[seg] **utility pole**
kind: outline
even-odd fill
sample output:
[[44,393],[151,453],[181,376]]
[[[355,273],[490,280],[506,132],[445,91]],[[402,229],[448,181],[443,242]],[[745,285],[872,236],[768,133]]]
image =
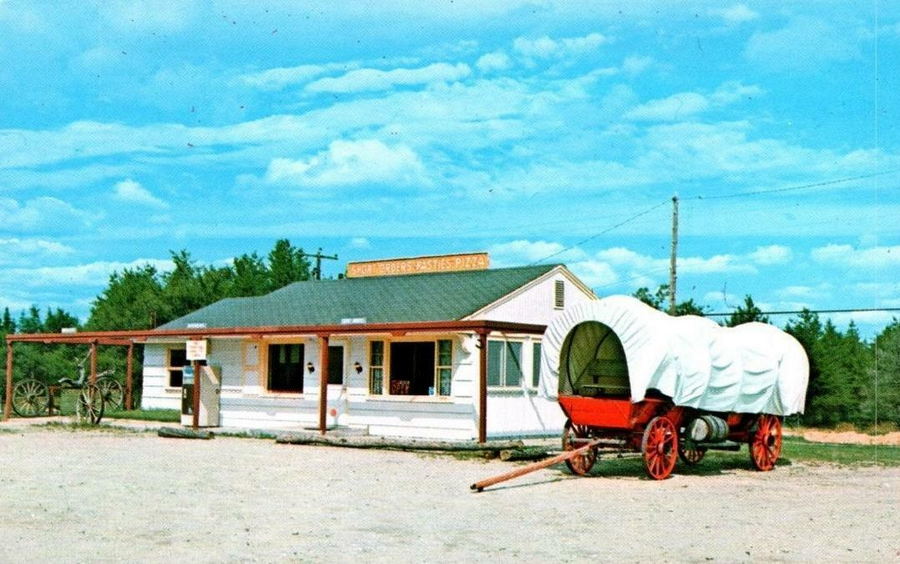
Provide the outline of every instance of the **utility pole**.
[[673,206],[672,227],[672,238],[671,247],[670,268],[669,291],[669,313],[674,316],[676,312],[676,281],[677,279],[676,266],[678,235],[678,198],[677,194],[672,197]]
[[321,254],[323,249],[319,248],[316,254],[312,254],[302,253],[301,256],[315,258],[316,260],[316,266],[313,272],[313,276],[315,280],[321,280],[321,275],[322,271],[321,266],[321,262],[323,259],[336,260],[339,258],[336,254],[331,256]]

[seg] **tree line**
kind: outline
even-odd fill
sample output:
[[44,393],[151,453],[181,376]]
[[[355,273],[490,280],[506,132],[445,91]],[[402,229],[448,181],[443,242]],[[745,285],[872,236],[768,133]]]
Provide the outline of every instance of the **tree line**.
[[[15,333],[57,333],[68,327],[80,330],[136,330],[153,328],[224,298],[263,295],[294,282],[311,279],[312,268],[302,249],[294,246],[286,239],[280,239],[264,258],[255,253],[241,255],[228,264],[220,266],[197,265],[186,250],[171,253],[174,269],[162,273],[150,264],[113,273],[106,287],[93,302],[87,321],[82,325],[76,317],[58,308],[43,312],[35,305],[14,319],[6,307],[0,320],[0,335]],[[829,320],[822,321],[816,313],[806,310],[789,320],[783,328],[804,346],[810,361],[810,383],[802,423],[817,426],[831,426],[845,422],[865,427],[883,423],[900,427],[900,320],[895,319],[870,342],[863,341],[853,322],[843,332]],[[33,375],[51,382],[60,377],[77,375],[75,361],[86,356],[87,346],[18,343],[15,354],[15,377]],[[724,322],[727,327],[753,321],[770,322],[749,295]],[[123,374],[125,363],[124,351],[116,347],[102,347],[99,364]],[[656,308],[665,311],[668,289],[664,284],[654,292],[642,287],[633,295]],[[705,308],[690,300],[676,304],[675,315],[705,315]],[[140,346],[134,372],[136,382],[140,379]]]
[[[799,341],[806,351],[810,364],[810,376],[805,412],[800,419],[803,424],[813,426],[832,426],[842,423],[850,423],[865,428],[877,425],[892,428],[900,427],[900,320],[895,319],[870,342],[862,340],[855,324],[851,322],[845,331],[841,331],[828,318],[823,322],[817,314],[804,308],[801,313],[787,321],[783,329]],[[748,295],[723,323],[730,327],[753,321],[770,323],[769,319],[753,301],[752,297]],[[653,293],[647,288],[640,288],[633,296],[658,309],[665,310],[669,286],[663,284]],[[703,315],[709,312],[691,300],[676,304],[675,315]]]
[[[244,254],[221,266],[198,265],[187,250],[171,251],[172,270],[164,272],[149,264],[116,272],[110,276],[107,286],[92,303],[88,319],[83,325],[76,317],[59,308],[46,310],[44,314],[34,305],[14,319],[7,306],[0,321],[0,336],[15,333],[58,333],[64,328],[92,331],[133,330],[151,329],[224,298],[263,295],[294,282],[308,280],[312,272],[310,263],[302,249],[293,245],[286,239],[279,239],[264,259],[256,253]],[[14,378],[32,376],[51,384],[62,377],[78,376],[79,363],[83,363],[88,351],[87,345],[74,345],[18,343],[15,347],[14,364]],[[100,347],[97,364],[102,368],[114,368],[119,375],[124,373],[126,362],[125,350],[119,347]],[[142,349],[137,346],[134,373],[135,382],[140,382]]]

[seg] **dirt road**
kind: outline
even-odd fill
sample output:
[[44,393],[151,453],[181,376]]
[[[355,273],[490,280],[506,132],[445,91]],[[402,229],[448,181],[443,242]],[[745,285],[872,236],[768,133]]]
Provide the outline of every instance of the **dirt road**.
[[164,562],[271,562],[291,560],[342,562],[473,561],[477,559],[504,562],[537,561],[900,561],[900,533],[897,526],[900,501],[900,470],[869,467],[841,468],[823,465],[786,464],[769,473],[750,472],[742,457],[724,468],[676,475],[660,483],[643,479],[639,471],[577,479],[554,467],[475,495],[467,489],[470,483],[512,468],[509,463],[381,451],[282,445],[266,440],[219,438],[208,441],[164,439],[148,434],[0,428],[0,562]]

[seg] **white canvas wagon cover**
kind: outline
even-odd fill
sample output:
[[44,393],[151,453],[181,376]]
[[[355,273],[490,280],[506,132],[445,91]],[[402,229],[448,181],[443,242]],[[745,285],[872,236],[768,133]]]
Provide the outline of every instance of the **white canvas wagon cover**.
[[[802,346],[790,335],[771,325],[754,322],[730,328],[722,327],[708,319],[696,316],[672,317],[628,296],[613,296],[564,310],[548,326],[543,338],[539,392],[543,397],[557,398],[560,388],[561,351],[567,359],[578,358],[582,372],[591,363],[614,367],[618,355],[623,386],[633,402],[643,401],[648,389],[654,389],[671,398],[676,405],[718,412],[759,413],[786,415],[803,412],[809,369],[808,359]],[[582,332],[582,338],[565,340],[577,329]],[[611,333],[618,339],[606,339]]]

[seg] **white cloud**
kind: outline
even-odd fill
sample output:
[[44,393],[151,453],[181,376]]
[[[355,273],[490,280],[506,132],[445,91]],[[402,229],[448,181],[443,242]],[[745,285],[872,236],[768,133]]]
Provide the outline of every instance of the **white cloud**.
[[803,300],[808,303],[811,300],[820,300],[830,298],[832,294],[832,285],[828,283],[822,283],[815,286],[803,285],[793,285],[784,287],[776,291],[776,295],[783,300]]
[[471,71],[468,65],[460,63],[455,65],[444,63],[435,63],[425,67],[410,69],[403,68],[386,71],[374,69],[362,69],[350,71],[342,76],[334,78],[322,78],[307,85],[305,90],[311,92],[343,93],[386,90],[398,86],[409,86],[433,83],[457,81],[469,75]]
[[622,64],[622,70],[626,73],[633,76],[639,74],[648,68],[654,63],[654,59],[650,57],[636,56],[630,56],[625,58]]
[[0,240],[0,264],[11,264],[27,262],[37,259],[53,258],[68,255],[74,253],[74,249],[66,245],[53,241],[41,239],[31,239],[9,238]]
[[818,19],[804,17],[792,20],[786,27],[775,31],[754,33],[748,41],[744,53],[745,58],[758,65],[780,71],[817,70],[832,62],[844,62],[861,58],[853,34],[843,27],[839,27]]
[[127,179],[116,183],[114,190],[114,195],[117,200],[129,203],[133,203],[158,208],[167,208],[168,204],[154,196],[138,182],[131,179]]
[[600,46],[609,42],[608,38],[598,33],[592,33],[587,36],[553,39],[546,35],[533,39],[522,37],[515,39],[513,43],[513,49],[522,56],[532,59],[541,59],[560,58],[594,51]]
[[488,250],[490,256],[502,265],[519,265],[528,263],[548,261],[553,263],[562,262],[568,262],[584,258],[584,252],[576,248],[568,249],[559,243],[540,241],[517,240],[506,243],[491,246]]
[[582,260],[568,265],[573,273],[586,284],[591,287],[601,287],[614,285],[620,281],[620,277],[608,263],[589,260]]
[[710,105],[708,99],[703,95],[691,92],[685,92],[672,95],[666,98],[649,101],[632,109],[625,114],[625,119],[656,121],[671,121],[689,118],[708,109]]
[[133,33],[158,31],[175,32],[182,30],[188,25],[198,12],[199,4],[194,0],[182,0],[178,2],[162,2],[151,0],[109,0],[97,5],[102,17],[116,28],[122,31]]
[[271,161],[266,172],[266,179],[272,182],[281,182],[309,186],[325,186],[354,185],[364,183],[387,183],[404,185],[427,184],[425,173],[421,160],[413,150],[402,144],[389,146],[378,140],[340,141],[331,142],[328,149],[306,160],[295,160],[284,158],[276,158]]
[[328,72],[352,70],[358,68],[359,63],[333,63],[320,65],[302,65],[291,67],[282,67],[270,69],[261,72],[245,74],[238,77],[239,81],[247,85],[265,90],[279,90],[289,85],[307,82]]
[[754,20],[758,18],[759,14],[743,4],[736,4],[727,8],[710,10],[710,13],[722,17],[727,23],[734,24],[738,24]]
[[371,243],[368,238],[362,237],[356,237],[351,239],[348,246],[354,249],[368,249],[372,248]]
[[626,119],[653,121],[672,121],[688,119],[715,107],[720,107],[763,94],[764,91],[757,86],[746,86],[739,82],[729,81],[719,86],[715,91],[708,95],[692,92],[684,92],[675,94],[665,98],[653,100],[632,109],[625,114]]
[[508,69],[511,65],[511,60],[505,52],[501,51],[497,51],[483,55],[479,58],[475,64],[478,69],[485,73],[495,71],[500,71]]
[[14,283],[33,288],[75,286],[98,287],[106,286],[113,272],[120,272],[124,269],[136,269],[148,264],[153,266],[160,272],[166,272],[171,270],[173,266],[171,260],[149,259],[139,259],[129,262],[119,262],[103,261],[78,265],[26,268],[15,268],[0,270],[0,287],[9,285]]
[[28,231],[71,231],[89,225],[92,221],[92,217],[87,213],[82,211],[59,199],[50,197],[39,197],[28,201],[21,205],[17,200],[6,198],[0,198],[0,224],[6,229],[12,229]]
[[900,246],[885,246],[862,249],[857,249],[849,245],[830,244],[826,246],[813,249],[812,254],[813,259],[820,263],[866,269],[874,269],[900,266]]
[[791,249],[787,247],[779,245],[768,245],[770,246],[757,247],[757,249],[749,255],[750,260],[759,265],[769,265],[784,264],[790,261],[792,257]]
[[749,264],[741,257],[726,254],[724,255],[716,255],[708,258],[696,257],[677,258],[677,268],[679,272],[689,274],[700,274],[723,273],[727,272],[734,273],[745,273],[752,274],[757,272],[756,268]]

